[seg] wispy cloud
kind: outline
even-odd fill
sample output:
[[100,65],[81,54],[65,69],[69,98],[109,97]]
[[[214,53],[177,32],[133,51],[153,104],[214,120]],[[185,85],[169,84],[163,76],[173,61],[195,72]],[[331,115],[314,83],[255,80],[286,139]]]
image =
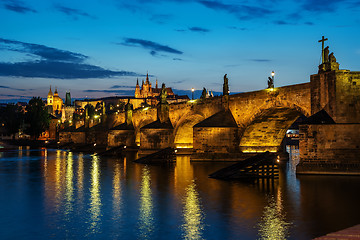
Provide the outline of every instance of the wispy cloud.
[[230,29],[243,31],[248,30],[247,28],[243,27],[229,26],[228,28]]
[[15,88],[7,86],[0,85],[1,90],[2,89],[6,89],[20,91],[29,91],[34,89],[25,89]]
[[135,91],[136,90],[110,90],[104,89],[106,90],[91,89],[87,89],[89,90],[83,90],[84,93],[105,93],[114,94],[120,96],[133,96]]
[[84,63],[89,57],[79,53],[49,47],[42,45],[11,40],[0,38],[0,50],[14,51],[33,56],[34,60],[30,61],[13,63],[7,62],[0,62],[0,76],[34,77],[47,78],[69,79],[82,78],[100,78],[116,76],[143,76],[136,73],[128,71],[116,71],[105,69],[101,67]]
[[81,17],[86,17],[94,19],[96,19],[96,17],[89,14],[85,12],[78,9],[71,8],[60,5],[55,5],[55,8],[59,11],[75,19],[78,19],[79,15]]
[[81,62],[87,59],[88,57],[82,54],[54,48],[43,45],[23,42],[19,41],[11,40],[0,38],[0,49],[5,49],[11,51],[35,55],[35,56],[39,57],[44,60],[55,61]]
[[273,60],[268,59],[249,59],[249,61],[260,62],[269,62]]
[[133,86],[128,86],[118,85],[114,85],[109,88],[111,89],[115,89],[124,88],[128,88],[132,89],[135,87]]
[[226,4],[219,1],[218,1],[201,0],[197,2],[208,8],[219,11],[224,11],[231,14],[235,15],[238,18],[242,20],[246,20],[258,18],[263,18],[269,15],[273,14],[273,11],[266,8],[256,6],[252,6],[243,4]]
[[67,79],[73,79],[80,78],[78,79],[95,78],[106,78],[114,76],[140,76],[134,72],[122,71],[114,71],[102,68],[97,66],[81,63],[56,62],[50,61],[35,61],[33,62],[5,63],[0,63],[0,76],[7,76],[30,77],[48,78]]
[[193,32],[201,32],[205,33],[210,32],[210,30],[205,28],[199,27],[189,27],[188,29]]
[[278,21],[274,21],[273,23],[279,25],[292,25],[294,24],[287,21],[281,20],[276,20]]
[[154,56],[155,56],[159,53],[157,52],[162,52],[174,54],[183,54],[183,52],[168,46],[157,43],[152,41],[140,39],[128,38],[124,38],[124,41],[121,43],[120,44],[125,46],[134,47],[139,47],[150,50],[150,54]]
[[27,13],[37,13],[37,11],[36,10],[29,7],[24,3],[22,1],[16,0],[3,0],[4,3],[3,4],[4,8],[11,11],[24,14]]
[[337,10],[338,6],[339,5],[348,3],[348,0],[334,0],[330,1],[326,0],[307,0],[303,2],[302,9],[307,11],[320,13],[327,12],[333,12]]

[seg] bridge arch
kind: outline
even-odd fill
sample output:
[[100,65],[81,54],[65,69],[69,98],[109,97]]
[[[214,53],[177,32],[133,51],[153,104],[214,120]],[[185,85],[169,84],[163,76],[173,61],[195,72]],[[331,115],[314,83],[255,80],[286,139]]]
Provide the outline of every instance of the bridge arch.
[[174,132],[174,143],[175,147],[180,148],[192,148],[193,146],[193,126],[198,123],[204,120],[205,118],[204,114],[198,113],[189,113],[185,115],[180,119],[175,127]]
[[303,115],[309,116],[308,112],[300,107],[293,105],[277,106],[275,103],[274,105],[264,108],[259,109],[240,129],[240,138],[239,149],[243,152],[261,152],[268,151],[275,152],[279,151],[287,130],[295,121],[299,117]]
[[154,120],[150,118],[144,118],[146,119],[142,119],[138,122],[137,123],[134,127],[135,129],[135,143],[139,145],[140,143],[140,129],[144,126],[153,122]]

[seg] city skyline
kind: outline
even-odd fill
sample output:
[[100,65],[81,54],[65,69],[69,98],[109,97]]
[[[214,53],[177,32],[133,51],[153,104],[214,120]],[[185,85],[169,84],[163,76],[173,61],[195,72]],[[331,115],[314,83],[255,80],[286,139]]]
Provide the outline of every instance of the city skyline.
[[135,89],[136,79],[141,83],[148,71],[153,86],[156,80],[173,88],[175,93],[190,93],[192,87],[201,92],[203,87],[216,92],[222,92],[223,75],[228,73],[230,92],[243,92],[259,90],[267,87],[267,78],[275,70],[275,87],[308,82],[311,74],[316,74],[321,55],[321,44],[317,42],[324,36],[329,39],[325,44],[330,46],[330,52],[334,52],[341,69],[360,70],[360,45],[356,40],[360,33],[360,19],[359,15],[360,5],[358,1],[309,1],[298,2],[290,0],[285,2],[271,1],[215,1],[139,0],[130,2],[109,0],[103,1],[48,1],[40,3],[31,1],[4,0],[0,1],[0,20],[4,23],[0,27],[0,102],[22,99],[26,100],[34,96],[46,97],[50,85],[58,88],[62,98],[69,89],[74,98],[132,95]]

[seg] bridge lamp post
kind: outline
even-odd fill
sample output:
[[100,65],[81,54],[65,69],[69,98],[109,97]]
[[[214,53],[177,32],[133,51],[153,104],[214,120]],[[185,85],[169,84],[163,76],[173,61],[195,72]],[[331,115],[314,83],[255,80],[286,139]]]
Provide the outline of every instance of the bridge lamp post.
[[192,100],[194,100],[194,90],[196,89],[193,88],[191,89],[192,93]]
[[274,88],[274,80],[275,72],[273,71],[271,72],[272,80],[272,88]]

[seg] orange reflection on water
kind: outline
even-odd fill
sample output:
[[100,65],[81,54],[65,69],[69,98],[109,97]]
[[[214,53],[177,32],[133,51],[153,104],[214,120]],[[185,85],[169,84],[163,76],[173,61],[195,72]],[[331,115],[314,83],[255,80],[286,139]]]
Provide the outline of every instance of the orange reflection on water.
[[151,187],[151,180],[149,168],[145,165],[142,170],[142,177],[140,189],[140,203],[139,228],[140,238],[143,239],[147,239],[151,238],[151,232],[152,234],[154,228],[153,226],[154,222],[153,213],[153,205]]
[[184,203],[183,212],[184,222],[182,226],[183,235],[185,239],[202,239],[202,233],[204,229],[204,214],[202,210],[199,195],[196,189],[196,185],[193,180],[192,182],[186,189],[186,194],[184,199]]
[[[84,161],[83,154],[79,152],[78,157],[77,175],[77,193],[78,197],[77,197],[79,202],[82,202],[83,200],[84,191],[83,187],[84,177]],[[84,204],[79,205],[82,207],[83,205]]]
[[273,239],[286,239],[288,236],[290,224],[285,221],[285,216],[282,204],[282,199],[280,187],[279,187],[276,195],[276,199],[272,198],[269,201],[268,205],[264,207],[263,215],[259,224],[259,233],[260,239],[272,240]]
[[73,178],[74,174],[73,173],[73,153],[71,152],[69,152],[67,157],[66,160],[66,175],[65,180],[66,178],[65,201],[66,199],[65,206],[65,214],[67,215],[71,214],[71,213],[73,209],[73,191],[74,193]]
[[114,214],[114,218],[119,219],[121,214],[121,166],[119,162],[116,162],[114,168],[113,187],[113,204]]
[[100,174],[99,161],[98,156],[94,155],[92,156],[91,177],[91,182],[90,195],[91,193],[90,202],[90,209],[89,209],[91,216],[91,226],[90,228],[92,232],[98,232],[100,228],[101,214],[101,207],[100,188],[100,184],[99,182],[100,178]]

